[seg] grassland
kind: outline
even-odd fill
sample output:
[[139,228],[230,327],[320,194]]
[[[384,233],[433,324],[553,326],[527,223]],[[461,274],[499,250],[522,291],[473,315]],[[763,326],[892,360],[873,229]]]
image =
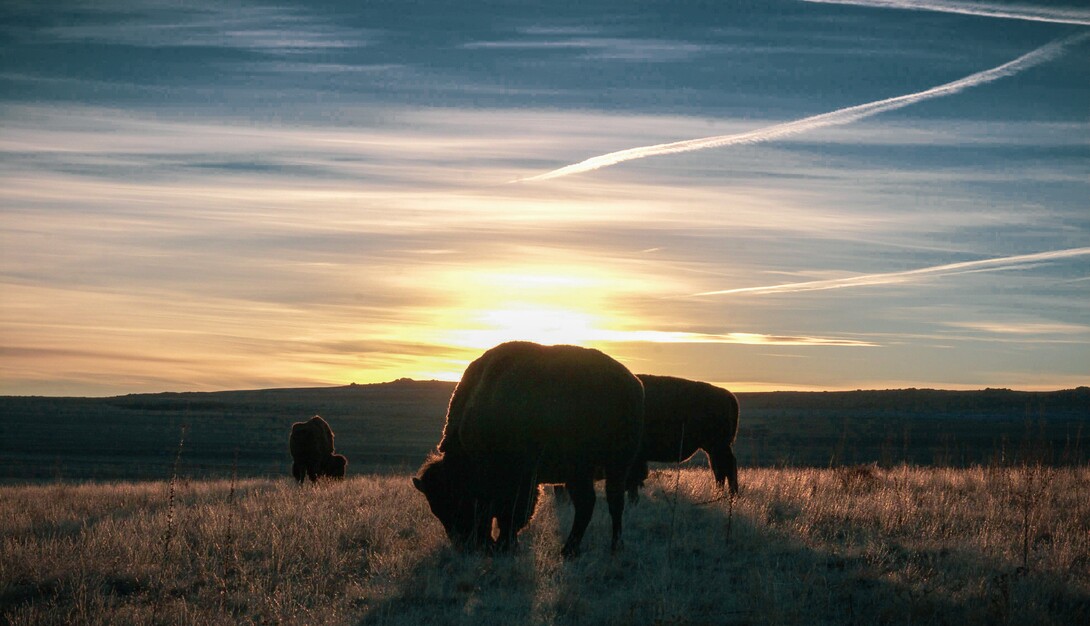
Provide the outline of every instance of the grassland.
[[[318,413],[328,420],[336,433],[336,448],[350,459],[349,473],[406,472],[416,468],[439,439],[453,382],[403,380],[390,383],[322,388],[193,393],[142,394],[109,398],[0,397],[0,483],[99,480],[161,480],[171,475],[173,458],[183,427],[186,431],[183,475],[194,478],[283,476],[291,466],[286,444],[292,423]],[[848,465],[865,463],[964,466],[1010,460],[1032,442],[1035,456],[1053,464],[1079,465],[1090,461],[1090,446],[1081,443],[1090,433],[1090,387],[1056,392],[898,390],[821,393],[740,393],[741,419],[735,451],[743,467]]]
[[600,501],[580,558],[562,561],[558,547],[571,519],[571,508],[546,494],[515,555],[481,556],[455,553],[406,475],[361,475],[339,482],[298,487],[285,478],[0,486],[0,621],[6,624],[615,624],[919,624],[923,623],[1090,624],[1090,468],[1024,465],[939,468],[862,466],[831,469],[745,467],[737,503],[718,499],[707,470],[667,468],[654,473],[640,503],[626,512],[625,549],[610,555],[608,517]]
[[[608,516],[600,502],[580,559],[561,561],[558,547],[571,522],[571,508],[546,494],[515,555],[477,556],[454,552],[408,477],[438,439],[452,383],[400,381],[381,385],[211,393],[147,394],[109,398],[0,397],[0,484],[0,606],[0,624],[677,624],[774,624],[913,623],[1090,624],[1090,451],[1083,428],[1090,416],[1090,388],[1048,393],[911,391],[741,394],[742,416],[736,451],[741,463],[743,490],[735,505],[717,498],[706,470],[658,466],[641,501],[626,514],[626,550],[609,554]],[[337,434],[337,449],[350,457],[348,481],[298,487],[288,479],[287,435],[292,422],[317,413],[328,418]]]

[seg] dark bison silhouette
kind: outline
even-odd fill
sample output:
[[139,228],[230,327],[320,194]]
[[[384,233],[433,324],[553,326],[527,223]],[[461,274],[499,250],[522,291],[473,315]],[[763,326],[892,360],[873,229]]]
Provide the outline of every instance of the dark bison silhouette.
[[290,452],[293,459],[292,474],[299,483],[303,483],[306,477],[315,482],[319,476],[343,477],[347,466],[347,459],[341,455],[334,455],[334,435],[326,420],[316,415],[306,421],[293,423],[289,443]]
[[[541,484],[565,484],[575,507],[574,522],[561,552],[567,556],[576,554],[595,507],[595,474],[605,476],[607,501],[612,520],[612,545],[615,550],[620,543],[626,478],[639,448],[643,425],[643,393],[640,381],[618,362],[599,351],[572,346],[547,346],[526,342],[508,342],[491,349],[469,365],[450,400],[443,436],[436,453],[427,460],[412,483],[422,492],[453,544],[471,548],[494,547],[505,550],[516,546],[517,534],[533,515]],[[492,539],[493,519],[498,527],[498,542]]]
[[[717,485],[722,488],[726,479],[731,494],[738,494],[737,461],[732,449],[738,429],[739,407],[737,399],[731,392],[707,383],[675,377],[639,374],[645,393],[645,432],[639,458],[642,471],[646,472],[646,461],[678,462],[688,459],[699,449],[703,449],[708,456]],[[635,496],[635,486],[629,482],[629,497]]]
[[347,459],[344,455],[338,454],[332,454],[324,459],[319,470],[319,475],[334,478],[342,478],[346,475],[346,471],[348,463]]

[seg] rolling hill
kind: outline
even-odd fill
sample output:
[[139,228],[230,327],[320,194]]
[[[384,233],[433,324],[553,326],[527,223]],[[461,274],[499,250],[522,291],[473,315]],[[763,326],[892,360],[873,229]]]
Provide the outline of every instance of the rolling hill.
[[[181,475],[192,477],[287,475],[291,465],[286,442],[291,423],[318,413],[327,419],[336,433],[336,448],[350,459],[349,472],[414,470],[438,441],[454,382],[399,380],[388,383],[317,388],[142,394],[104,398],[0,397],[0,481],[160,479],[171,476],[176,455]],[[1090,387],[1051,392],[1022,392],[1006,390],[954,391],[915,389],[881,391],[740,393],[741,422],[736,451],[742,466],[820,466],[868,463],[891,464],[902,463],[962,466],[980,463],[1006,462],[1030,456],[1058,465],[1085,462],[1090,456],[1083,426],[1090,422]]]

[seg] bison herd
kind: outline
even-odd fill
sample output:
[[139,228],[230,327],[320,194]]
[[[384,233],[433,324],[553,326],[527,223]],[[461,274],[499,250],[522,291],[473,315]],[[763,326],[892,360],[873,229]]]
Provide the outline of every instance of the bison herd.
[[[468,366],[450,398],[442,439],[411,482],[424,496],[453,545],[467,549],[508,550],[516,546],[518,534],[533,516],[542,484],[563,485],[574,507],[574,520],[561,552],[566,556],[576,555],[596,504],[594,481],[604,479],[606,499],[612,522],[612,548],[620,546],[625,493],[634,501],[648,473],[648,462],[681,462],[702,448],[708,457],[718,487],[727,486],[732,497],[738,490],[737,462],[733,450],[739,411],[737,400],[729,391],[706,383],[667,376],[634,375],[619,362],[597,350],[565,345],[545,346],[528,342],[508,342],[490,349]],[[347,460],[334,451],[332,430],[320,416],[292,425],[290,445],[295,480],[345,476]]]

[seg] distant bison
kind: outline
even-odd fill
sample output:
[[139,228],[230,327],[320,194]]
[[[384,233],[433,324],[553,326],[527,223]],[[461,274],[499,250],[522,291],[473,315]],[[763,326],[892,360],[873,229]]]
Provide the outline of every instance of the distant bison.
[[347,459],[344,455],[338,454],[334,454],[324,459],[319,470],[319,475],[334,478],[342,478],[346,475],[346,471],[348,463]]
[[[423,494],[453,543],[470,547],[497,547],[502,550],[515,546],[518,533],[533,515],[541,483],[565,484],[575,506],[574,522],[561,552],[567,556],[576,554],[595,507],[594,477],[598,474],[605,476],[607,501],[612,519],[612,547],[620,543],[627,474],[638,451],[643,427],[643,392],[641,382],[621,364],[597,350],[568,346],[544,346],[527,342],[509,342],[490,349],[469,365],[450,399],[445,430],[436,455],[428,459],[412,482]],[[498,543],[492,540],[493,519],[499,529]]]
[[[707,383],[672,377],[639,374],[645,393],[645,433],[639,457],[645,469],[645,461],[668,462],[679,462],[692,456],[699,447],[708,455],[717,485],[722,488],[725,479],[732,495],[738,493],[737,461],[732,449],[738,428],[739,406],[736,398],[731,392]],[[635,486],[630,482],[629,497],[635,496]]]
[[293,459],[292,474],[300,484],[308,477],[315,482],[319,476],[344,477],[347,459],[341,455],[334,455],[334,435],[327,422],[319,416],[316,415],[305,422],[293,423],[289,443],[290,452]]

